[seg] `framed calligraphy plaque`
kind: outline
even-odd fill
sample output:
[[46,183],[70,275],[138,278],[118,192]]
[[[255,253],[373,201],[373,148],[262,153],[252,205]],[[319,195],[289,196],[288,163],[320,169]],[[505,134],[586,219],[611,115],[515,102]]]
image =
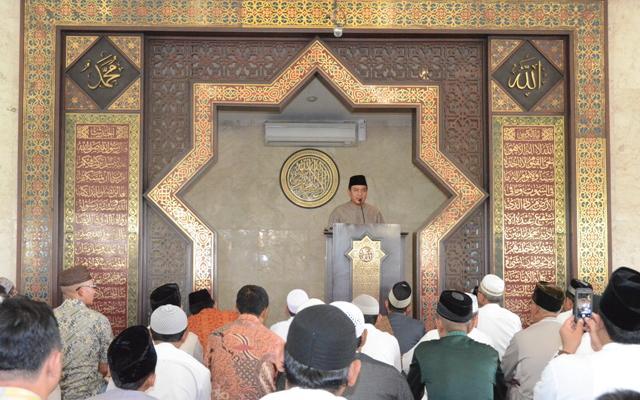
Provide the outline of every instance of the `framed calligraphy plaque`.
[[334,197],[339,185],[339,173],[336,165],[332,158],[324,152],[313,149],[302,149],[292,154],[284,163],[280,172],[280,186],[286,198],[294,204],[303,208],[317,208],[327,203]]

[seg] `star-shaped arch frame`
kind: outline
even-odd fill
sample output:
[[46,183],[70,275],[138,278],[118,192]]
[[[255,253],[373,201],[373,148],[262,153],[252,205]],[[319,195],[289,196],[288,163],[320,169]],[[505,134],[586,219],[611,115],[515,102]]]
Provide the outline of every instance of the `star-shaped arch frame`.
[[216,107],[222,105],[279,106],[292,94],[317,74],[321,76],[332,85],[336,93],[355,108],[366,107],[405,107],[415,110],[418,130],[414,156],[419,166],[433,178],[444,184],[452,196],[418,233],[418,261],[420,269],[419,281],[421,298],[420,311],[422,317],[431,320],[435,314],[434,308],[439,291],[439,249],[442,239],[483,201],[487,195],[481,188],[477,186],[452,162],[439,150],[439,87],[432,85],[365,85],[358,80],[320,40],[315,40],[300,53],[289,66],[270,83],[264,84],[194,83],[192,92],[193,122],[193,147],[147,194],[147,198],[164,213],[193,242],[193,289],[212,288],[215,274],[216,233],[185,204],[178,194],[189,184],[192,178],[214,160],[217,152],[216,118]]

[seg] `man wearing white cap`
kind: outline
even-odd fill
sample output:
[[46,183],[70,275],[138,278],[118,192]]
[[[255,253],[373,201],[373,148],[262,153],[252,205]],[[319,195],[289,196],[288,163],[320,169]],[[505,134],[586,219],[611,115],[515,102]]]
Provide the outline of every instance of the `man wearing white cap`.
[[[489,346],[494,347],[491,338],[477,328],[478,320],[478,313],[479,309],[476,296],[471,293],[466,293],[472,300],[472,318],[470,322],[471,326],[471,330],[467,336],[477,342],[489,345]],[[420,343],[427,341],[440,339],[440,335],[437,328],[426,333],[414,347],[402,355],[402,361],[403,371],[408,374],[413,355],[416,348]]]
[[398,340],[401,354],[403,354],[412,348],[420,339],[425,333],[424,322],[416,320],[411,317],[412,307],[411,309],[412,293],[411,286],[405,281],[395,283],[389,292],[387,300],[385,302],[385,306],[388,312],[388,318],[394,335]]
[[356,359],[360,360],[361,366],[360,373],[354,386],[347,387],[343,396],[350,400],[382,400],[386,399],[409,400],[413,399],[411,391],[405,378],[391,366],[387,364],[376,360],[361,352],[362,347],[367,343],[367,332],[365,329],[365,322],[363,313],[358,307],[351,303],[341,301],[337,301],[330,304],[340,309],[353,323],[355,327],[355,334],[358,341]]
[[161,400],[209,400],[211,396],[211,382],[209,370],[189,354],[179,349],[187,336],[187,317],[182,309],[174,305],[163,305],[156,309],[151,316],[150,328],[157,355],[156,376],[155,384],[149,392],[151,396]]
[[493,342],[493,347],[497,350],[500,357],[501,358],[514,335],[522,329],[521,321],[518,315],[500,306],[504,292],[504,281],[499,277],[492,274],[487,274],[482,280],[479,286],[478,293],[478,302],[480,307],[478,315],[478,323],[477,328],[488,335]]
[[398,371],[402,371],[401,364],[400,348],[396,338],[392,335],[380,330],[375,327],[379,314],[379,302],[373,297],[366,294],[362,294],[353,299],[353,304],[357,306],[364,314],[365,324],[365,329],[367,333],[367,338],[366,342],[361,350],[361,352],[379,361],[386,363],[395,367]]
[[292,321],[298,310],[299,306],[306,302],[309,298],[307,294],[304,290],[300,289],[292,289],[287,296],[287,313],[289,314],[289,318],[286,320],[278,322],[272,325],[270,329],[284,340],[286,341],[288,333],[289,327]]

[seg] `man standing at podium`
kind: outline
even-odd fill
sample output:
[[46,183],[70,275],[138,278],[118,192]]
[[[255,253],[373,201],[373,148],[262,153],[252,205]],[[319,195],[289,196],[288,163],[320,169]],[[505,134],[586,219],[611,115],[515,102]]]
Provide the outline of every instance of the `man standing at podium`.
[[331,229],[334,223],[366,224],[373,223],[384,223],[384,219],[378,208],[370,204],[365,204],[368,188],[365,175],[355,175],[350,177],[348,192],[350,201],[339,206],[334,209],[329,218],[329,229]]

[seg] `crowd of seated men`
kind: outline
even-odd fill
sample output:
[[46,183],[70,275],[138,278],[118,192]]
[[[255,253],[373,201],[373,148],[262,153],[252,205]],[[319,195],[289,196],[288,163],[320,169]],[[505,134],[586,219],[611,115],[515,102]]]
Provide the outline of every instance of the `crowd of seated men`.
[[235,310],[219,310],[207,289],[189,293],[188,315],[182,306],[179,287],[171,283],[155,288],[150,297],[152,312],[148,326],[130,326],[114,337],[108,318],[91,308],[98,289],[86,268],[76,267],[61,272],[59,280],[64,300],[56,309],[18,294],[12,281],[0,277],[0,400],[159,399],[163,400],[344,399],[592,399],[640,399],[640,273],[624,266],[615,270],[591,314],[575,315],[577,295],[590,289],[590,283],[573,279],[566,289],[545,281],[536,282],[531,294],[529,324],[525,329],[519,316],[502,306],[505,288],[502,278],[488,274],[481,281],[476,294],[444,289],[436,306],[435,327],[412,318],[412,291],[408,282],[396,282],[383,302],[363,293],[352,300],[329,303],[311,297],[301,288],[288,293],[282,321],[266,327],[270,298],[263,287],[245,284],[237,293]]

